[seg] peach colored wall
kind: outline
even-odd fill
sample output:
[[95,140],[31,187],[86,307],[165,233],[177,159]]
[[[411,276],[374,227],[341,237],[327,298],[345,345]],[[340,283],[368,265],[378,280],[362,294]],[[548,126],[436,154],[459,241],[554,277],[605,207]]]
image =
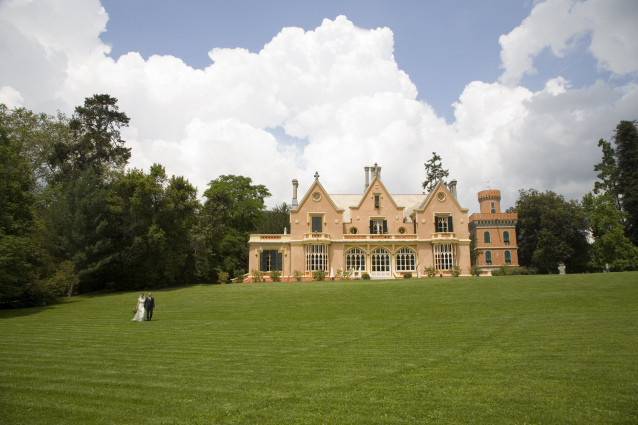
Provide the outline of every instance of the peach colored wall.
[[467,275],[471,274],[471,258],[470,254],[469,243],[465,242],[461,243],[457,246],[457,263],[461,270],[461,274],[465,274]]
[[334,275],[339,270],[344,270],[345,266],[344,250],[344,246],[340,244],[334,244],[330,246],[329,255],[329,274],[330,272]]
[[291,244],[291,256],[292,260],[290,264],[290,268],[289,273],[291,276],[296,271],[303,273],[305,272],[305,259],[304,248],[302,244]]
[[[362,203],[358,208],[350,208],[351,219],[352,223],[347,226],[348,232],[351,227],[357,227],[359,234],[369,234],[370,218],[386,218],[388,227],[388,233],[393,234],[399,233],[399,227],[404,226],[407,233],[412,233],[412,226],[403,223],[403,209],[396,206],[391,198],[391,196],[381,182],[375,179],[373,182]],[[375,208],[374,203],[375,194],[380,194],[380,208]]]
[[467,211],[460,209],[452,194],[445,187],[440,186],[439,191],[443,191],[446,195],[445,200],[439,201],[435,193],[429,203],[423,211],[416,211],[417,229],[417,238],[430,239],[435,231],[435,213],[451,213],[453,217],[453,231],[459,239],[469,239],[468,216]]
[[429,243],[418,243],[417,246],[418,259],[419,275],[424,275],[424,269],[427,267],[433,267],[434,263],[433,258],[433,254],[432,245]]
[[260,247],[256,245],[250,245],[249,248],[249,263],[248,272],[252,272],[254,270],[259,270],[259,251]]
[[[322,187],[318,184],[313,184],[309,190],[308,195],[296,211],[291,212],[291,234],[294,239],[302,239],[304,234],[311,232],[311,214],[323,214],[323,226],[322,233],[327,233],[331,234],[333,238],[338,237],[343,234],[343,213],[336,210],[329,199],[328,195]],[[318,191],[321,195],[320,201],[314,201],[312,194]]]

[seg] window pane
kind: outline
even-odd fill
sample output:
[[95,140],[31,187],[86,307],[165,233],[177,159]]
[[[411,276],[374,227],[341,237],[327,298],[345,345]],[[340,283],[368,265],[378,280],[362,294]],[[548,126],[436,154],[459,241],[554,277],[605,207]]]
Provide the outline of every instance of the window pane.
[[322,232],[322,225],[323,217],[319,216],[313,216],[312,219],[312,232],[318,232],[318,233]]

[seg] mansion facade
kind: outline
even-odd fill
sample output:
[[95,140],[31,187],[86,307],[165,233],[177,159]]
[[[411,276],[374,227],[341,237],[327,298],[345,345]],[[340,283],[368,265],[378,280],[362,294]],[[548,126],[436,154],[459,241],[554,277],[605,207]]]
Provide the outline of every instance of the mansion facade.
[[470,236],[468,209],[461,206],[456,197],[456,181],[446,184],[439,182],[429,194],[391,194],[382,182],[380,166],[364,167],[365,184],[363,194],[331,194],[321,185],[318,173],[301,201],[297,200],[298,181],[293,179],[293,199],[290,217],[290,232],[282,234],[251,234],[249,241],[249,270],[267,273],[279,271],[284,281],[300,275],[310,280],[315,272],[322,271],[329,277],[335,277],[346,271],[355,279],[366,273],[373,279],[399,278],[408,273],[414,277],[423,276],[428,272],[438,275],[469,275],[471,271]]

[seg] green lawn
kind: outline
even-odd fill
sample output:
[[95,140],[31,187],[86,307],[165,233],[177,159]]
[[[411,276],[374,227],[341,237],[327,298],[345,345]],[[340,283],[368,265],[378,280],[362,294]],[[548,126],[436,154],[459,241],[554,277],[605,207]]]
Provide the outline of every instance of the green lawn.
[[0,424],[210,424],[215,423],[280,424],[303,423],[357,424],[474,423],[495,424],[638,423],[638,272],[588,275],[468,278],[373,282],[338,282],[200,286],[156,292],[156,321],[141,323],[130,322],[137,293],[81,297],[48,308],[0,311]]

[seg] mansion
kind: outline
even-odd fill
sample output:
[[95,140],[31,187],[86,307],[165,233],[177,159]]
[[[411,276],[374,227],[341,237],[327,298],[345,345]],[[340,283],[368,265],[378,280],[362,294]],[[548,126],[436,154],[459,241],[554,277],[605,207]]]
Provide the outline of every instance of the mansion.
[[[388,279],[402,277],[406,274],[416,277],[432,274],[449,276],[454,274],[469,275],[471,271],[470,230],[471,220],[466,209],[459,204],[456,193],[456,180],[446,184],[439,182],[429,194],[391,194],[381,180],[381,166],[364,167],[365,184],[363,194],[329,194],[321,184],[317,172],[313,182],[300,202],[297,197],[298,181],[293,179],[293,197],[290,218],[290,232],[282,234],[251,234],[249,241],[249,271],[262,271],[266,276],[273,271],[281,272],[282,280],[289,280],[296,275],[311,280],[314,272],[322,271],[328,277],[340,277],[345,271],[351,278],[360,278],[365,272],[373,279]],[[482,215],[474,223],[473,231],[482,230],[493,233],[495,242],[503,240],[504,235],[508,235],[507,249],[488,243],[482,243],[475,253],[486,270],[503,264],[516,265],[516,241],[514,230],[509,228],[511,221],[486,221]],[[485,214],[499,214],[494,208]],[[501,225],[508,226],[506,232],[501,229]],[[495,204],[491,197],[485,201]]]

